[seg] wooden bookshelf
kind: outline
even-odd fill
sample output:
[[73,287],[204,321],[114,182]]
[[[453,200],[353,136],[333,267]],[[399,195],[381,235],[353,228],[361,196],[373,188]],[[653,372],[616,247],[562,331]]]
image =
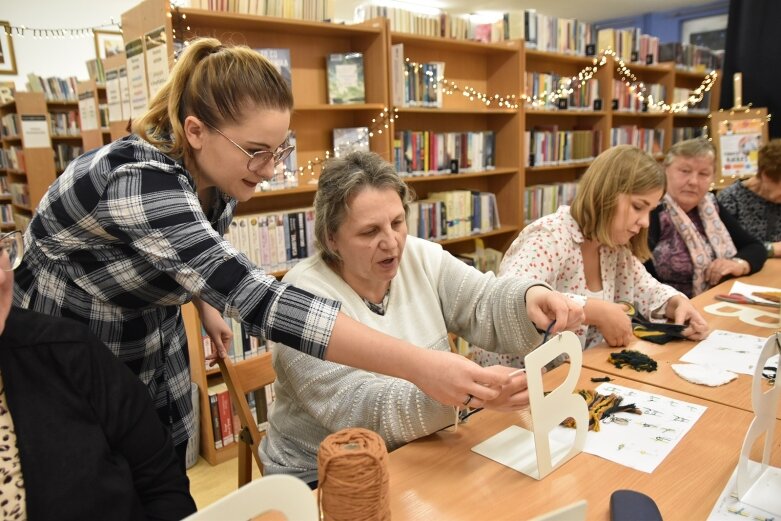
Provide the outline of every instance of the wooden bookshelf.
[[[16,92],[13,101],[0,106],[0,117],[14,114],[19,134],[3,136],[2,145],[7,155],[13,146],[23,154],[24,168],[13,169],[10,164],[3,174],[11,190],[11,202],[15,227],[23,231],[32,217],[33,211],[56,176],[54,156],[50,134],[50,120],[49,113],[50,107],[42,93]],[[25,120],[35,120],[36,130],[28,135],[24,132]],[[11,227],[6,220],[0,227],[4,229]],[[64,106],[61,102],[58,106]]]

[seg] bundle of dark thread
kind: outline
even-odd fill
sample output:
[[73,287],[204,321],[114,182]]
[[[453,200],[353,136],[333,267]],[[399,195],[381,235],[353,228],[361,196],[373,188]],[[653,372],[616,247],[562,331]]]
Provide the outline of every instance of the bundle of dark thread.
[[384,440],[375,432],[360,428],[349,428],[334,433],[325,438],[320,445],[318,455],[318,497],[322,521],[341,521],[370,520],[383,521],[390,520],[389,479],[387,464],[388,455]]
[[[589,419],[589,430],[599,433],[600,427],[600,422],[619,412],[627,412],[637,414],[642,414],[642,411],[633,404],[621,405],[623,397],[614,393],[609,395],[601,395],[595,391],[582,389],[577,391],[587,402]],[[573,428],[577,425],[573,418],[569,418],[560,424],[566,427]]]
[[611,353],[607,361],[611,363],[616,367],[621,368],[626,365],[629,366],[637,371],[644,371],[651,372],[657,370],[657,362],[644,353],[638,351],[624,349],[619,353]]

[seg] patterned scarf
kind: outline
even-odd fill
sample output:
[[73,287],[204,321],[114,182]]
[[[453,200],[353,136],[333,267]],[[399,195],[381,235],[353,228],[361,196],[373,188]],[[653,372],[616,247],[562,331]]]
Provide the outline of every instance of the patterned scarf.
[[[724,258],[731,259],[737,252],[731,237],[720,218],[718,212],[718,208],[713,194],[707,193],[697,206],[697,210],[705,231],[704,239],[689,217],[667,193],[664,197],[664,201],[671,220],[677,231],[684,240],[692,260],[694,272],[692,291],[693,295],[697,295],[707,290],[709,286],[704,274],[706,269],[714,259],[711,252],[715,253],[715,258]],[[709,243],[711,248],[707,248]]]

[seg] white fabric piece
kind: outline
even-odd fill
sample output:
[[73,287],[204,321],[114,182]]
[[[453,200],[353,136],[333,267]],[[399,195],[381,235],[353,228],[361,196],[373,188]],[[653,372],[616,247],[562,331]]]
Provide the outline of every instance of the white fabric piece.
[[694,364],[672,364],[671,366],[674,372],[682,378],[692,383],[714,387],[723,385],[737,378],[737,374],[717,367]]

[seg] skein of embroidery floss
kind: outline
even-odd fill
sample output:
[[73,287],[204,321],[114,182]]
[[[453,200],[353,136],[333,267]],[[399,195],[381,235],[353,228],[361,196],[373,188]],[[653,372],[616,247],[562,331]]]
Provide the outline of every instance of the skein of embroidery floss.
[[360,428],[351,428],[341,430],[326,437],[320,445],[318,455],[318,498],[322,521],[349,521],[366,520],[387,521],[391,519],[389,497],[389,477],[387,465],[388,454],[384,441],[379,435],[372,431]]

